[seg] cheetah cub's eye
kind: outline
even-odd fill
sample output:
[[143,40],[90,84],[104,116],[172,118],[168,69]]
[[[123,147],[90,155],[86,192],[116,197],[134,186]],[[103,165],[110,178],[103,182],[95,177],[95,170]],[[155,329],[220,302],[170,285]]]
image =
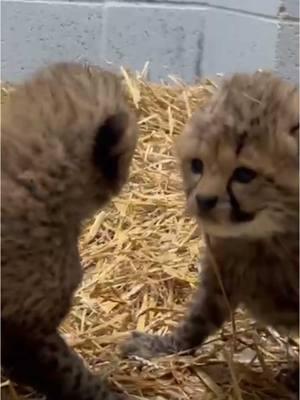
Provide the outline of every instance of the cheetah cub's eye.
[[202,174],[203,172],[203,162],[199,159],[192,159],[191,162],[191,169],[194,174]]
[[240,167],[235,169],[232,176],[232,180],[237,181],[237,182],[246,184],[250,182],[254,179],[256,178],[257,174],[255,171],[246,167]]

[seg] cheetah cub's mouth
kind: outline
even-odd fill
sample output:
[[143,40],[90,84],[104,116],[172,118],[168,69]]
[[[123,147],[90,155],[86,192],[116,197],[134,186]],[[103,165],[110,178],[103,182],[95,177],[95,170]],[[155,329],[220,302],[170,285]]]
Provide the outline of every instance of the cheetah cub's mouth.
[[229,237],[245,236],[253,238],[265,238],[280,234],[298,232],[299,202],[299,167],[298,163],[299,145],[299,104],[298,91],[270,73],[257,73],[252,75],[238,74],[226,81],[204,110],[197,110],[189,121],[177,144],[177,151],[181,167],[185,191],[187,198],[187,209],[200,223],[205,232],[214,236]]

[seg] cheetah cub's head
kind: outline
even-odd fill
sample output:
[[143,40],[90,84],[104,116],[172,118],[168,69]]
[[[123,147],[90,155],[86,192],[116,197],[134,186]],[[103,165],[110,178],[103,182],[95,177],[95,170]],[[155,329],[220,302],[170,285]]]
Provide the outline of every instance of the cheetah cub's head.
[[186,126],[177,146],[187,200],[188,211],[199,219],[204,231],[211,235],[225,237],[246,236],[254,238],[264,238],[279,234],[298,231],[299,201],[298,191],[299,187],[299,93],[297,88],[268,72],[258,72],[252,75],[236,74],[225,82],[204,110],[196,111]]
[[73,188],[84,203],[84,207],[98,208],[102,206],[121,190],[129,175],[129,171],[137,140],[138,129],[135,115],[130,109],[126,95],[120,77],[115,74],[96,66],[67,62],[53,64],[47,68],[41,70],[28,85],[28,91],[34,87],[34,96],[40,100],[37,107],[39,114],[44,116],[42,129],[51,135],[60,143],[65,161],[69,163],[69,171],[74,171],[71,179],[74,183]]

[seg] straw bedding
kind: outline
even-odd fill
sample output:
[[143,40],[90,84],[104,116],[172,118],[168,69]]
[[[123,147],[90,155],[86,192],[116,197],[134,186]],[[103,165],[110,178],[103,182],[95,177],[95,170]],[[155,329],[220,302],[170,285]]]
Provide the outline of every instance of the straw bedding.
[[[109,207],[99,213],[85,226],[80,243],[82,261],[85,271],[84,282],[77,292],[72,311],[61,330],[67,340],[95,372],[108,377],[112,383],[137,399],[176,400],[240,399],[251,400],[289,399],[294,398],[274,379],[279,370],[298,357],[298,344],[281,337],[273,330],[257,326],[242,310],[235,314],[235,336],[230,322],[215,336],[210,338],[195,356],[170,356],[149,361],[139,359],[122,361],[118,356],[118,345],[134,328],[151,332],[164,333],[173,328],[181,317],[197,283],[198,262],[204,247],[199,229],[184,213],[184,198],[174,152],[174,140],[181,131],[186,120],[197,106],[202,106],[215,89],[215,84],[209,81],[191,87],[173,79],[170,85],[148,83],[143,74],[133,76],[122,70],[132,106],[137,110],[141,133],[129,183],[118,198],[114,199]],[[16,388],[9,381],[3,381],[1,392],[4,399],[35,398],[30,392]],[[3,91],[2,102],[7,93]]]

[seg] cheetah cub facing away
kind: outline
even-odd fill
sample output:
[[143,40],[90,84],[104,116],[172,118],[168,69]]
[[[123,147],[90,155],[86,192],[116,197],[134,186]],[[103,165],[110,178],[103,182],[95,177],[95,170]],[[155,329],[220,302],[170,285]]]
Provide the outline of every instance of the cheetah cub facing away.
[[209,246],[204,262],[200,282],[200,287],[185,319],[173,333],[165,336],[150,335],[137,332],[122,346],[124,355],[138,355],[145,358],[187,350],[198,346],[227,320],[238,305],[244,304],[256,318],[276,328],[297,332],[299,324],[299,248],[298,235],[299,199],[298,195],[299,183],[299,96],[298,89],[270,73],[258,73],[251,75],[237,74],[225,81],[217,94],[203,110],[196,111],[188,123],[183,134],[179,139],[178,150],[187,202],[187,208],[200,223]]
[[58,327],[70,309],[73,294],[82,279],[82,271],[77,244],[82,221],[118,194],[127,178],[136,143],[137,127],[135,119],[128,108],[119,78],[96,67],[89,67],[74,63],[60,63],[41,70],[29,81],[21,85],[9,97],[2,109],[2,190],[1,194],[2,240],[1,347],[2,365],[7,375],[18,383],[30,386],[47,396],[48,400],[116,400],[124,397],[109,390],[106,385],[88,371],[81,360],[67,345],[57,331]]

